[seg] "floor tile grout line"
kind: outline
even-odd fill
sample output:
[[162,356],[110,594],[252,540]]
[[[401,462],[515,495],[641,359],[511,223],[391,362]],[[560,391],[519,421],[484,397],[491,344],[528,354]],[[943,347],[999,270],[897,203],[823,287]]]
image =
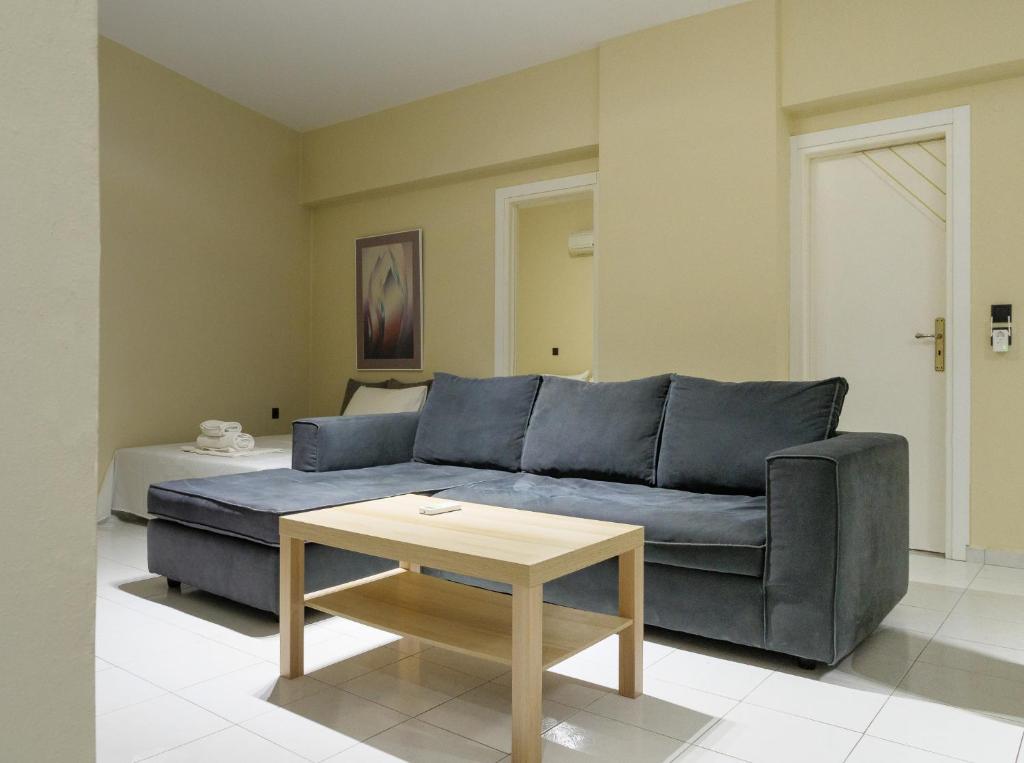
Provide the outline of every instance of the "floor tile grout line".
[[[97,718],[130,708],[170,695],[182,700],[233,725],[241,725],[234,721],[180,694],[181,692],[207,682],[219,679],[249,668],[258,663],[224,673],[212,677],[177,689],[167,689],[115,663],[111,663],[113,667],[118,669],[161,690],[163,693],[158,696],[132,703],[121,708],[104,713],[95,715]],[[283,705],[273,705],[267,709],[267,713],[276,708],[283,707]]]
[[[917,661],[927,648],[934,636],[932,636],[904,670],[893,686],[885,695],[885,699],[874,714],[861,733],[861,739],[868,735],[868,731],[888,704],[895,694],[898,688],[907,677]],[[857,745],[854,746],[850,753],[851,755]]]
[[[246,727],[244,724],[235,724],[244,730],[249,732],[259,737],[264,740],[272,743],[277,744],[275,741],[257,730]],[[354,741],[353,744],[347,746],[330,754],[326,760],[332,757],[334,757],[355,747],[362,743],[363,739],[358,741]],[[313,761],[314,760],[300,754],[288,748],[283,748],[305,760]],[[348,735],[341,734],[341,732],[334,732],[346,737]],[[352,739],[352,736],[347,738]],[[372,737],[367,737],[368,739]],[[247,723],[247,721],[243,723]],[[333,729],[330,730],[334,731]],[[393,727],[388,728],[394,728]]]
[[240,653],[251,656],[255,656],[231,646],[218,642],[214,639],[185,627],[160,619],[140,610],[127,606],[116,600],[104,597],[97,592],[97,598],[102,598],[104,602],[111,604],[122,610],[127,611],[139,616],[152,623],[197,637],[212,641]]
[[[992,720],[1005,722],[1020,727],[1024,733],[1024,728],[1018,720],[1014,720],[1015,716],[966,707],[942,700],[914,695],[911,699],[932,704],[963,711]],[[998,676],[992,676],[964,669],[924,662],[922,664],[956,671],[976,676],[999,678]]]
[[[970,760],[946,753],[941,753],[925,748],[890,739],[883,737],[865,733],[865,737],[886,742],[911,749],[928,753],[949,759],[955,761],[966,763],[971,763]],[[1011,760],[1004,763],[1013,763]]]
[[[725,695],[706,688],[700,688],[666,678],[654,677],[658,680],[661,680],[674,685],[698,691],[722,698],[731,700],[738,703],[742,702],[765,681],[773,675],[780,672],[778,669],[762,668],[758,666],[751,666],[744,663],[731,663],[734,664],[741,664],[748,667],[754,667],[769,671],[769,675],[766,676],[740,699],[733,696]],[[683,652],[689,654],[700,654],[692,652]],[[732,662],[730,660],[725,661]]]
[[[1010,620],[998,617],[993,617],[989,615],[979,615],[975,614],[973,615],[969,615],[972,619],[977,620],[991,621],[996,622],[1024,627],[1024,620]],[[1017,598],[1024,598],[1024,594],[1022,594]],[[1013,647],[1005,647],[1009,649]]]
[[740,699],[730,698],[734,700],[735,704],[724,714],[718,718],[697,736],[690,744],[705,749],[716,751],[709,747],[704,747],[699,743],[707,736],[722,722],[739,707],[745,703],[746,699],[772,676],[779,672],[778,670],[772,670],[755,685]]
[[[952,616],[955,609],[961,602],[968,590],[971,590],[971,586],[981,575],[986,565],[982,565],[970,578],[969,582],[963,588],[957,587],[961,589],[953,606],[945,613],[942,622],[936,630],[932,634],[918,632],[922,635],[927,636],[927,640],[924,648],[914,657],[909,666],[901,677],[894,688],[890,690],[886,699],[886,703],[883,703],[883,709],[895,693],[904,683],[908,674],[918,662],[922,662],[926,664],[933,664],[922,658],[922,656],[927,649],[929,645],[933,643],[938,635],[939,630],[945,625]],[[217,639],[213,638],[206,634],[197,632],[186,627],[181,626],[175,623],[170,623],[153,617],[147,613],[126,606],[115,599],[111,599],[103,597],[105,601],[113,604],[120,609],[132,611],[149,620],[171,628],[183,631],[215,644],[233,649],[242,653],[253,657],[257,660],[256,664],[267,663],[272,663],[272,661],[263,659],[263,656],[251,653],[245,650],[240,650],[230,644],[223,643]],[[768,674],[763,678],[752,688],[746,693],[742,699],[738,700],[732,697],[724,697],[724,695],[716,695],[730,700],[735,703],[732,708],[720,718],[716,719],[711,725],[700,734],[698,740],[705,737],[711,730],[715,726],[723,719],[735,710],[736,706],[743,704],[751,706],[761,707],[755,703],[749,701],[749,697],[753,692],[773,675],[782,671],[778,669],[768,669]],[[116,663],[112,663],[107,660],[103,661],[145,682],[150,684],[164,692],[161,696],[165,696],[166,693],[170,693],[182,699],[186,698],[180,696],[177,692],[209,681],[244,670],[251,666],[246,666],[232,670],[218,676],[211,677],[205,681],[200,681],[187,687],[183,687],[177,690],[173,690],[169,692],[165,689],[130,671],[125,669]],[[482,681],[475,686],[470,688],[465,691],[446,700],[440,704],[444,704],[482,686],[493,683],[497,683],[497,679],[501,678],[501,676],[489,679],[482,679],[479,675],[474,675],[442,663],[433,663],[441,665],[457,672],[466,674]],[[592,712],[596,715],[604,717],[600,712],[595,712],[591,709],[593,704],[600,700],[602,696],[608,693],[607,687],[600,686],[602,692],[601,696],[596,697],[587,704],[586,708],[580,708],[572,707],[572,715],[560,722],[553,725],[549,731],[555,728],[569,720],[585,710]],[[671,655],[674,651],[687,652],[687,650],[676,647],[669,647],[669,651],[657,658],[649,665],[645,667],[645,670],[653,667]],[[325,681],[322,681],[311,676],[307,676],[325,688],[329,686],[344,691],[349,694],[354,694],[353,692],[349,692],[340,686],[336,686]],[[452,732],[447,729],[442,729],[458,736],[480,744],[489,749],[493,750],[497,753],[503,754],[503,751],[491,747],[485,744],[461,735],[456,732]],[[819,723],[824,723],[824,725],[835,725],[812,719],[805,718],[802,716],[798,716],[779,710],[772,708],[764,708],[777,712],[781,712],[787,715],[809,721]],[[1003,647],[998,644],[992,644],[989,642],[972,639],[961,639],[973,643],[978,643],[996,647],[1014,649],[1011,647]],[[126,564],[121,560],[112,558],[101,554],[101,556],[111,562],[138,569],[134,565]],[[419,655],[423,659],[429,662],[433,662],[423,656],[423,651],[399,657],[395,662],[400,661],[409,657]],[[431,710],[427,710],[415,716],[410,716],[405,719],[416,718],[429,725],[436,726],[428,721],[422,721],[421,716]],[[872,736],[872,738],[878,738],[865,732],[861,732],[860,736],[855,744],[853,750],[859,744],[865,736]],[[630,723],[621,721],[618,719],[613,718],[611,719],[646,731],[651,731],[651,733],[658,733]],[[680,740],[676,740],[686,745],[690,745],[700,747],[696,742],[689,742],[686,740]],[[698,691],[703,691],[705,690],[683,684],[677,684],[681,686]],[[886,740],[912,749],[913,745],[905,745],[899,742],[893,742],[893,740]],[[968,673],[974,673],[974,671],[967,670],[960,668],[953,668]],[[233,723],[227,719],[223,719],[233,726],[240,726],[242,725]],[[373,700],[367,700],[367,698],[353,695],[367,701],[373,702]],[[850,729],[840,726],[835,727],[849,731]],[[918,609],[929,609],[925,607],[915,607]],[[378,668],[373,671],[367,671],[371,673],[382,668]],[[386,733],[387,729],[377,733]],[[565,677],[574,680],[570,675]],[[272,740],[268,740],[273,744],[277,744]],[[275,708],[271,707],[268,711],[269,712]],[[714,692],[706,692],[710,694],[714,694]],[[195,739],[200,739],[205,737],[198,737]],[[913,605],[907,605],[905,606],[913,607]],[[952,707],[957,707],[954,705],[948,705]],[[940,610],[929,610],[932,611],[942,611]],[[676,683],[673,680],[669,683]],[[401,723],[407,722],[404,719]],[[947,703],[937,703],[940,704],[949,704]],[[171,750],[176,748],[167,748]],[[917,750],[922,748],[913,748]],[[200,709],[206,710],[205,707]],[[876,712],[875,718],[878,717]],[[677,739],[670,736],[669,738]],[[283,705],[277,707],[285,707]],[[872,723],[875,721],[873,717]],[[349,635],[347,634],[339,634],[342,635]],[[389,729],[394,727],[392,725]],[[373,737],[367,738],[372,739]]]
[[145,758],[139,759],[140,763],[143,761],[149,760],[181,748],[193,743],[213,736],[233,728],[237,728],[242,731],[252,734],[269,743],[309,763],[315,763],[315,760],[307,757],[273,740],[258,734],[254,731],[246,728],[239,723],[229,722],[231,725],[213,732],[193,739],[178,745],[166,749]]
[[[424,713],[430,712],[429,710],[420,715],[410,718],[410,720],[415,720],[424,724],[466,740],[473,743],[494,751],[506,757],[512,753],[502,750],[493,746],[467,736],[459,732],[453,731],[421,717]],[[430,709],[432,710],[442,705],[438,705]],[[366,740],[367,743],[371,738]],[[542,734],[548,732],[542,732]],[[560,723],[555,725],[559,725],[562,721]]]
[[[636,723],[608,715],[591,708],[604,697],[598,697],[583,708],[574,708],[574,714],[555,725],[552,729],[561,724],[570,720],[581,712],[587,712],[607,720],[611,720],[643,731],[661,735],[692,746],[696,743],[696,739],[692,740],[680,739],[669,734],[644,727]],[[740,701],[730,698],[726,698],[721,695],[712,695],[734,701],[734,705],[724,714],[714,719],[712,723],[700,732],[697,739],[703,736],[722,720],[725,716],[739,705]],[[698,692],[704,691],[693,687],[684,687]],[[606,692],[618,696],[616,691]]]
[[[671,740],[689,746],[693,746],[692,742],[672,736],[663,732],[649,729],[634,723],[617,718],[610,717],[586,708],[576,708],[574,713],[570,716],[554,725],[542,734],[542,737],[584,712],[602,719],[607,720],[657,736]],[[716,719],[716,722],[721,719]]]
[[866,732],[861,732],[857,740],[843,759],[843,763],[847,763],[858,747],[866,736]]
[[867,735],[870,728],[888,705],[915,666],[931,644],[962,598],[970,584],[981,570],[980,566],[964,587],[960,590],[960,594],[937,628],[928,638],[924,646],[915,656],[910,664],[896,683],[879,709],[865,728],[864,734]]
[[[892,689],[883,703],[862,732],[861,739],[867,736],[882,739],[869,734],[871,728],[896,694],[928,648],[934,641],[941,629],[962,599],[971,584],[984,567],[983,564],[973,575],[964,587],[960,589],[960,594],[937,628],[929,637],[925,645],[917,654]],[[898,744],[903,744],[890,740],[883,740]],[[903,745],[909,747],[914,747],[910,745]],[[925,748],[913,748],[922,750]],[[924,750],[928,752],[934,751]]]
[[[885,695],[886,699],[867,725],[864,731],[859,732],[860,736],[846,757],[848,758],[853,752],[862,739],[866,736],[882,739],[868,734],[868,730],[888,703],[894,697],[896,692],[905,680],[914,666],[920,661],[921,657],[938,634],[938,632],[949,617],[969,588],[970,584],[974,581],[981,572],[984,567],[980,567],[975,573],[964,587],[955,586],[960,589],[960,594],[956,601],[947,613],[939,627],[934,633],[930,634],[918,631],[912,631],[928,637],[926,644],[918,653],[903,672],[896,684]],[[743,699],[738,701],[736,705],[699,735],[691,744],[706,749],[712,748],[706,748],[699,744],[713,729],[717,725],[742,704],[781,713],[803,720],[819,723],[852,732],[859,733],[855,730],[818,720],[797,715],[773,708],[763,707],[753,702],[749,702],[748,699],[753,692],[773,675],[780,672],[779,670],[773,670],[771,674],[767,676],[746,694]],[[933,752],[922,748],[915,748],[911,745],[902,745],[915,749],[920,749],[927,752]],[[903,744],[892,740],[883,740],[896,744]],[[1024,740],[1022,740],[1022,748],[1024,748]],[[902,630],[914,630],[905,628]],[[952,707],[956,706],[946,705]]]
[[[175,690],[166,689],[143,678],[130,671],[125,669],[114,663],[110,663],[111,666],[117,668],[130,675],[154,686],[164,692],[156,697],[150,698],[150,700],[144,700],[117,709],[121,710],[136,706],[145,702],[165,696],[170,695],[189,703],[202,710],[228,723],[229,725],[216,731],[203,735],[166,749],[160,751],[151,756],[148,756],[141,760],[147,760],[191,743],[208,737],[232,727],[236,727],[260,737],[260,738],[297,756],[306,760],[308,759],[296,752],[277,743],[273,740],[260,734],[254,730],[248,728],[225,717],[214,711],[204,707],[194,702],[186,697],[181,696],[178,692],[185,690],[206,682],[216,680],[252,667],[252,665],[242,667],[210,678]],[[329,687],[334,688],[358,699],[366,701],[397,713],[405,717],[399,722],[382,730],[376,734],[363,740],[359,740],[354,744],[342,750],[338,751],[338,754],[358,745],[390,730],[410,720],[417,719],[419,716],[412,716],[394,709],[375,701],[346,690],[341,687],[314,678],[308,674],[303,675],[318,683],[322,684],[325,688]],[[153,618],[147,614],[122,605],[115,601],[110,599],[105,599],[105,601],[116,604],[122,609],[134,612],[146,618],[167,626],[177,629],[189,634],[222,646],[228,646],[204,634],[198,633],[182,627]],[[247,720],[246,722],[268,714],[276,709],[283,709],[306,698],[301,697],[288,703],[284,703],[280,705],[273,705],[269,707],[265,713],[261,713]],[[380,670],[410,657],[422,655],[423,650],[400,656],[395,661],[379,668],[369,671],[365,675]],[[441,703],[443,704],[487,683],[489,681],[483,678],[481,683]],[[445,665],[440,666],[479,680],[479,676],[474,676],[458,669]],[[492,748],[487,745],[482,745],[501,754],[507,754],[495,748]],[[262,660],[258,658],[259,662],[252,664],[267,663],[272,664],[272,661]],[[475,743],[475,741],[454,732],[449,732],[468,740]],[[320,689],[312,694],[306,696],[311,696],[324,690]],[[244,654],[250,654],[238,649],[234,651],[239,651]],[[440,665],[440,663],[431,663],[435,665]],[[426,720],[421,722],[428,723]],[[483,743],[476,742],[478,745]],[[119,560],[110,560],[116,562]],[[337,663],[329,663],[332,665]],[[428,710],[423,712],[430,712]],[[446,729],[441,729],[447,731]]]
[[[719,756],[732,760],[738,761],[740,763],[753,763],[749,759],[741,758],[731,754],[724,753],[714,750],[696,745],[697,744],[689,744],[687,749],[691,747],[697,747],[698,749],[705,750],[712,752]],[[686,751],[684,749],[677,758],[673,759],[670,763],[676,763]]]
[[148,684],[161,691],[161,693],[153,697],[136,701],[114,709],[102,712],[95,712],[95,718],[98,719],[119,711],[128,709],[165,696],[169,694],[175,694],[175,692],[160,686],[147,679],[117,665],[112,665],[112,668],[119,670],[131,676],[136,679]]
[[181,743],[159,750],[159,751],[141,758],[132,758],[136,761],[147,761],[175,750],[197,741],[208,738],[229,728],[236,724],[231,724],[230,726],[218,729],[212,732],[198,736]]

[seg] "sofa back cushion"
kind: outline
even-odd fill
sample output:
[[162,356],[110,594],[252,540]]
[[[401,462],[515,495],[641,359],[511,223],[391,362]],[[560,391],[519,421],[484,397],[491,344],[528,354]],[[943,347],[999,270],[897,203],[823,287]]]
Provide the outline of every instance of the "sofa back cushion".
[[437,372],[421,413],[413,450],[413,459],[424,462],[495,468],[516,471],[520,468],[524,437],[541,378],[535,375],[474,379]]
[[838,377],[819,381],[799,382],[748,382],[734,383],[674,375],[669,389],[657,471],[657,486],[706,493],[725,493],[763,496],[766,487],[765,460],[770,453],[789,447],[830,438],[835,432],[848,386],[845,379]]
[[658,437],[670,376],[664,375],[631,381],[591,383],[550,376],[544,376],[526,436],[522,462],[522,471],[552,476],[573,476],[654,484]]

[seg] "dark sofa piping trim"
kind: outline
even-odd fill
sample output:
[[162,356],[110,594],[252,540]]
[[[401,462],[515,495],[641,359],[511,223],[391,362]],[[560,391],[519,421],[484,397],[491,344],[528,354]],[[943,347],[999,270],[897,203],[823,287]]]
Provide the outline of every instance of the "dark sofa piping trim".
[[[841,384],[837,383],[834,388],[832,401],[830,406],[830,410],[823,439],[828,439],[833,426],[833,418],[836,413],[836,402]],[[836,421],[836,425],[838,425],[838,421]],[[848,386],[844,384],[841,386]]]
[[[196,528],[246,539],[266,545],[265,541],[246,536],[224,531],[211,525],[180,520],[174,517],[162,514],[154,513],[155,516],[163,520],[176,522]],[[376,499],[362,499],[345,503],[332,502],[322,505],[279,514],[279,517],[289,516],[332,507],[350,505]],[[401,493],[390,493],[379,498],[388,498],[406,494],[431,495],[451,487],[415,491],[408,491]],[[252,508],[220,499],[207,499],[221,505],[235,509],[244,510]],[[178,495],[191,496],[194,494],[165,487],[158,487],[158,489]],[[489,480],[478,480],[474,482],[463,483],[452,487],[471,487]]]
[[[301,420],[293,422],[293,430],[296,425],[313,427],[316,431],[315,437],[318,441],[319,435],[319,430],[320,428],[318,424],[308,421],[302,421]],[[314,457],[314,471],[319,471],[319,455],[320,451],[319,442],[317,442]]]
[[660,546],[683,547],[715,547],[738,548],[761,549],[767,548],[765,544],[758,545],[744,544],[719,543],[658,541],[646,540],[645,543],[655,544]]
[[659,486],[658,470],[660,463],[661,448],[663,437],[663,433],[667,418],[667,408],[672,386],[672,379],[670,378],[662,408],[660,420],[656,438],[653,462],[653,480],[651,485],[655,487]]
[[149,521],[154,521],[179,525],[195,529],[260,545],[268,548],[279,549],[279,544],[273,543],[231,531],[200,524],[181,519],[174,518],[161,515],[153,515],[154,519]]
[[816,455],[787,455],[785,456],[769,456],[766,460],[766,541],[765,568],[762,586],[764,594],[762,598],[763,604],[763,638],[767,648],[768,641],[767,614],[768,601],[766,588],[769,582],[771,559],[771,515],[772,511],[770,469],[774,461],[783,459],[824,461],[833,465],[836,502],[836,523],[834,540],[836,552],[833,566],[831,619],[832,623],[832,650],[830,665],[838,651],[836,640],[836,611],[837,607],[839,558],[841,550],[840,537],[840,518],[838,507],[840,493],[838,460],[832,457]]

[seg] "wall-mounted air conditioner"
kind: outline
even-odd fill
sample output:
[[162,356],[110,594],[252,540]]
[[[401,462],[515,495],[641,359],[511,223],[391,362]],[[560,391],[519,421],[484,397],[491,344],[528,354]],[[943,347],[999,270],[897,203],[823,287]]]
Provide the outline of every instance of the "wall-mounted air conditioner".
[[589,256],[593,254],[594,248],[594,234],[593,230],[588,230],[571,233],[568,238],[568,248],[570,256]]

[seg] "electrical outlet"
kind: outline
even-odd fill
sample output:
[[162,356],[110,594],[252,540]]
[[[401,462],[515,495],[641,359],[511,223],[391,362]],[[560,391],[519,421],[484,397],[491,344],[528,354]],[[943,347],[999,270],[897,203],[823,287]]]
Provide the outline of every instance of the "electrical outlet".
[[552,350],[552,355],[554,356],[558,356],[559,354],[559,348],[557,347],[553,347]]
[[280,417],[280,409],[277,407],[273,407],[271,411],[271,418],[274,419],[279,419]]

